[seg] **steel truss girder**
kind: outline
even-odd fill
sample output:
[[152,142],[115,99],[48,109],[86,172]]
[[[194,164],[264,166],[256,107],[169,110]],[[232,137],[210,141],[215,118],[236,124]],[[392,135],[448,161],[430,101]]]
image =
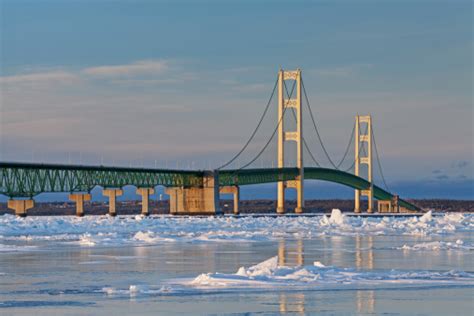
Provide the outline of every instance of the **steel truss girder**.
[[[220,186],[227,186],[246,185],[262,183],[272,183],[282,181],[295,180],[299,173],[297,168],[274,168],[270,169],[259,169],[225,170],[219,172],[219,180]],[[338,183],[355,189],[364,190],[370,189],[370,182],[360,177],[354,175],[350,173],[334,169],[310,167],[304,168],[305,180],[320,180]],[[393,195],[374,184],[373,189],[375,198],[381,200],[390,200]],[[415,205],[400,199],[399,204],[401,206],[414,211],[419,210]]]
[[156,169],[134,168],[116,168],[100,166],[74,166],[64,165],[42,164],[8,163],[0,162],[0,193],[12,197],[32,197],[38,194],[46,192],[88,192],[96,186],[107,187],[122,187],[128,185],[132,185],[138,187],[153,187],[158,185],[184,187],[197,187],[202,186],[203,172],[199,171],[172,170]]

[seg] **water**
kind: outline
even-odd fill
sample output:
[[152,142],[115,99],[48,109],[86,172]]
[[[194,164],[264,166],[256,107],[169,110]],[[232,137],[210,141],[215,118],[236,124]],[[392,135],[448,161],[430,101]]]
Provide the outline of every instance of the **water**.
[[[208,220],[184,219],[175,220],[167,218],[134,219],[142,224],[131,225],[134,217],[115,219],[90,217],[82,220],[74,218],[50,218],[24,219],[19,225],[16,218],[4,216],[0,236],[0,315],[49,315],[53,314],[76,315],[121,315],[138,314],[142,315],[272,314],[276,313],[333,315],[337,314],[452,315],[472,315],[474,287],[472,217],[460,218],[449,232],[438,233],[440,222],[435,217],[426,222],[424,234],[419,234],[419,226],[413,226],[412,234],[408,233],[401,219],[390,223],[384,233],[374,232],[372,225],[362,232],[355,220],[344,218],[338,223],[335,216],[329,228],[302,229],[305,220],[287,218],[278,225],[268,219],[232,220],[232,226],[211,227]],[[265,267],[257,271],[255,276],[248,278],[235,274],[242,266],[246,272],[253,266],[275,256],[279,267]],[[61,223],[67,228],[70,221],[76,223],[76,234],[72,229],[66,234],[54,229]],[[211,281],[211,286],[195,281],[201,274]],[[138,232],[145,233],[154,238],[135,238]],[[115,235],[99,236],[105,227]],[[54,232],[48,235],[42,230],[49,225]],[[162,221],[172,222],[166,231],[162,226]],[[228,236],[224,239],[212,240],[218,234]],[[404,234],[393,233],[393,227],[398,227]],[[348,226],[359,227],[357,235]],[[195,242],[189,240],[193,231],[202,233],[194,233]],[[103,221],[99,228],[90,223]],[[314,267],[316,261],[327,267]],[[21,226],[21,230],[14,230],[14,224]],[[298,230],[303,231],[303,237],[298,237]],[[380,217],[373,222],[384,223]],[[304,273],[300,266],[307,266]]]

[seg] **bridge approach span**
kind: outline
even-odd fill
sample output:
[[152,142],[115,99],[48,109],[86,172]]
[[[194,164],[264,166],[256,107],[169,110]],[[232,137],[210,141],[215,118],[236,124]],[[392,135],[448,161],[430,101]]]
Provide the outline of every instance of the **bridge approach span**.
[[153,187],[160,185],[171,187],[199,187],[203,185],[203,171],[178,170],[120,167],[95,166],[48,164],[20,163],[0,162],[0,193],[12,197],[32,197],[41,193],[50,192],[88,192],[98,185],[104,188],[119,188],[129,185],[139,187]]

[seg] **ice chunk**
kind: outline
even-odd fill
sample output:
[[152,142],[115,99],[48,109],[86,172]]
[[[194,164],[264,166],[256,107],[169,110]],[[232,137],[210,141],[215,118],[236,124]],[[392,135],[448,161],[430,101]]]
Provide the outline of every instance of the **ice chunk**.
[[332,209],[332,211],[329,221],[331,224],[340,225],[344,224],[345,219],[345,215],[342,214],[341,210],[337,209]]
[[96,243],[95,242],[90,234],[85,234],[81,236],[80,237],[78,243],[82,246],[95,246]]
[[150,231],[145,232],[139,231],[132,237],[136,240],[151,243],[155,242],[155,240],[154,233]]
[[175,241],[175,239],[169,238],[165,238],[158,236],[153,232],[152,231],[148,231],[144,232],[140,231],[136,233],[135,233],[133,237],[134,240],[147,243],[152,243],[167,242],[171,242]]
[[129,288],[129,293],[131,296],[135,296],[140,293],[145,293],[149,292],[149,287],[146,285],[130,285]]
[[246,270],[245,267],[240,267],[236,273],[236,275],[243,276],[247,277],[248,275]]
[[320,225],[322,226],[326,226],[330,225],[330,222],[327,216],[325,215],[323,215],[319,222]]
[[274,256],[266,260],[248,268],[249,269],[244,269],[240,268],[237,272],[238,275],[242,275],[251,277],[266,276],[270,275],[277,269],[278,265],[278,256]]
[[448,213],[444,215],[444,220],[448,222],[450,222],[461,223],[464,219],[465,218],[463,214],[461,213]]
[[103,289],[102,287],[102,292],[103,292],[108,295],[111,295],[124,294],[125,291],[123,290],[119,290],[114,287],[104,287]]
[[424,223],[432,221],[432,213],[433,212],[430,211],[426,212],[423,216],[422,215],[419,219],[420,222]]

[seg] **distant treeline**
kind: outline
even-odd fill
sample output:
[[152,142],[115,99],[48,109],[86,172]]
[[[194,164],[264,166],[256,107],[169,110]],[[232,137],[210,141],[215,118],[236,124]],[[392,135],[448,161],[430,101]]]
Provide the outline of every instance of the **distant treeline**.
[[[439,212],[474,212],[474,200],[455,200],[433,199],[424,199],[420,200],[408,200],[425,210],[430,209]],[[331,199],[329,200],[307,200],[305,203],[305,212],[312,213],[321,213],[330,212],[333,208],[337,208],[344,212],[353,212],[354,200],[343,200]],[[34,208],[28,211],[28,215],[75,215],[75,205],[71,202],[37,202]],[[275,212],[275,200],[242,200],[240,203],[240,210],[241,214],[252,213],[271,213]],[[120,215],[133,214],[140,214],[141,208],[140,201],[117,201],[117,212]],[[107,202],[86,202],[84,206],[86,215],[96,215],[107,214],[108,210]],[[165,200],[163,201],[150,201],[150,214],[168,214],[169,210],[169,202]],[[230,200],[221,200],[221,207],[225,213],[231,213],[233,208],[233,202]],[[7,214],[13,214],[13,211],[8,209],[6,203],[0,203],[0,215]],[[288,213],[292,213],[296,205],[295,201],[289,200],[286,205]],[[362,201],[361,205],[362,211],[367,208],[366,201]]]

